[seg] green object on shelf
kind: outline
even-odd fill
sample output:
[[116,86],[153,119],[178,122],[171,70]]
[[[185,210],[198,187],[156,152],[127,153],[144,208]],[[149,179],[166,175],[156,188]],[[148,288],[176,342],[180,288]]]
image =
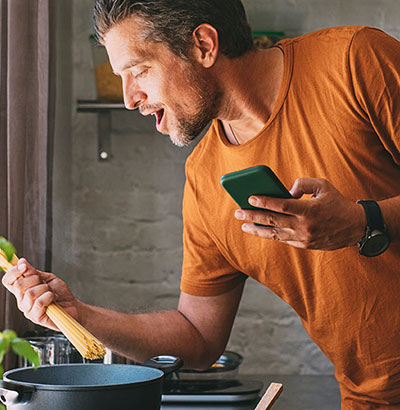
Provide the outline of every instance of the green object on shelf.
[[253,36],[278,36],[280,37],[285,35],[285,33],[280,31],[254,31],[253,34]]

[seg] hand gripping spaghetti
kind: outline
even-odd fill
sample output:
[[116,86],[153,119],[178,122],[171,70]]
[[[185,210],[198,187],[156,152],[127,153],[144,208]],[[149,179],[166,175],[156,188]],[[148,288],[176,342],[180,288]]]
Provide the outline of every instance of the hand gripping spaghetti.
[[[53,303],[47,308],[46,313],[53,322],[75,347],[83,357],[91,360],[103,358],[106,352],[104,347],[100,341],[98,340],[72,317],[61,307],[57,303]],[[11,243],[4,238],[0,236],[0,268],[6,272],[18,263],[18,258],[15,253],[15,249]]]

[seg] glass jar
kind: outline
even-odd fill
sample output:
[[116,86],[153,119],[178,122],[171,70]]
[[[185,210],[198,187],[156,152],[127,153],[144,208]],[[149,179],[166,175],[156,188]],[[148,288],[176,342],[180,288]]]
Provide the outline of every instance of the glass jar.
[[[106,354],[103,359],[90,360],[83,358],[77,350],[63,334],[55,335],[43,336],[27,337],[25,338],[39,355],[40,359],[40,365],[68,364],[69,363],[93,363],[116,364],[128,364],[131,362],[124,357],[117,354],[106,348]],[[18,356],[18,367],[29,367],[31,365],[24,357]]]
[[[34,337],[26,338],[33,348],[39,355],[41,365],[75,363],[82,363],[82,358],[78,351],[74,347],[63,335],[58,336],[54,336]],[[18,363],[19,367],[27,367],[32,365],[24,358],[20,356],[18,358]]]
[[106,49],[97,40],[96,36],[92,35],[90,37],[93,59],[93,63],[96,81],[97,99],[98,101],[109,102],[119,102],[123,101],[122,81],[120,77],[114,74],[110,63],[108,57]]

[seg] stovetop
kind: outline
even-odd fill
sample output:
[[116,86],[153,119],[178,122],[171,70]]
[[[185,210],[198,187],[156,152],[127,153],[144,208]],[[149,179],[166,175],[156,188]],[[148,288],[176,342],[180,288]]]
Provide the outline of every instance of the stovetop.
[[231,380],[227,379],[213,380],[185,380],[165,379],[163,386],[163,402],[182,402],[186,403],[190,402],[197,403],[211,402],[216,403],[233,403],[253,401],[258,398],[263,386],[261,381],[245,379],[237,379]]
[[[283,383],[283,392],[273,406],[272,410],[340,410],[340,395],[338,385],[333,376],[327,376],[317,375],[313,376],[297,375],[258,375],[247,377],[253,380],[263,380],[264,386],[257,399],[249,402],[225,403],[197,403],[189,402],[183,403],[173,402],[163,402],[160,410],[254,410],[262,395],[271,382]],[[247,376],[240,376],[241,380]]]
[[194,410],[212,410],[210,409],[217,410],[254,410],[256,407],[259,400],[255,400],[251,402],[235,403],[237,404],[229,403],[184,403],[163,403],[160,410],[183,410],[187,409]]

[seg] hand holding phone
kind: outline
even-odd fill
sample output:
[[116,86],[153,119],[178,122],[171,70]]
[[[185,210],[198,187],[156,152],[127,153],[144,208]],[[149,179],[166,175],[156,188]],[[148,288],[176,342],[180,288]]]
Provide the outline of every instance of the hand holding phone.
[[[365,214],[363,208],[352,200],[343,196],[328,180],[321,178],[297,178],[292,187],[293,197],[268,167],[260,165],[221,176],[222,185],[243,211],[235,211],[235,217],[240,220],[249,221],[241,225],[243,231],[253,235],[287,244],[302,249],[334,250],[356,245],[362,233],[360,228],[365,225]],[[247,203],[252,195],[263,197],[258,208]],[[312,195],[311,199],[298,200],[304,195]]]

